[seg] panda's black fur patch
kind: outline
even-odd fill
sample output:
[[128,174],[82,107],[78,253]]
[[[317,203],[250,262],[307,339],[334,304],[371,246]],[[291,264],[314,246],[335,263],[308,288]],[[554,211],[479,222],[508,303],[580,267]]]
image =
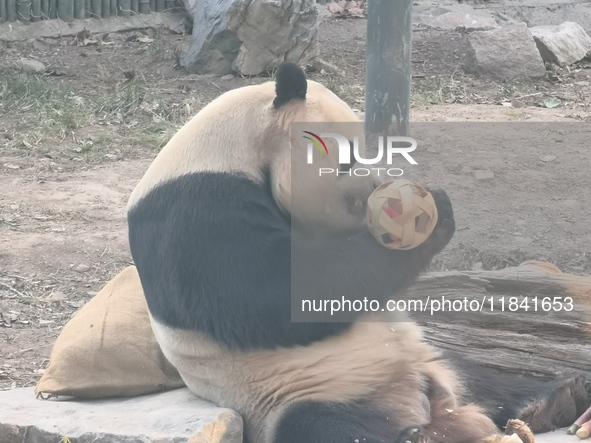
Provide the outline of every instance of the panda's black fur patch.
[[393,414],[375,407],[368,401],[353,403],[336,403],[312,401],[300,401],[289,407],[279,420],[273,441],[282,443],[325,442],[394,443],[394,437],[399,435],[402,430]]
[[296,64],[292,62],[285,62],[280,65],[276,74],[276,96],[273,102],[274,107],[278,108],[294,99],[306,100],[307,90],[307,80],[304,71]]
[[[419,248],[408,251],[390,250],[381,246],[366,228],[355,234],[312,236],[291,229],[291,221],[282,214],[265,183],[257,183],[240,174],[201,172],[181,176],[159,185],[142,198],[128,213],[130,249],[138,270],[150,312],[156,320],[172,327],[199,332],[230,349],[270,349],[307,344],[342,333],[351,327],[349,322],[322,322],[300,323],[291,321],[291,312],[302,304],[291,294],[293,290],[311,300],[334,298],[355,301],[362,294],[372,294],[372,298],[384,300],[413,280],[436,251],[423,251]],[[426,255],[427,261],[417,265],[417,257]],[[353,320],[364,312],[351,313]],[[445,218],[443,207],[439,206],[441,218]],[[292,282],[292,272],[298,277]]]

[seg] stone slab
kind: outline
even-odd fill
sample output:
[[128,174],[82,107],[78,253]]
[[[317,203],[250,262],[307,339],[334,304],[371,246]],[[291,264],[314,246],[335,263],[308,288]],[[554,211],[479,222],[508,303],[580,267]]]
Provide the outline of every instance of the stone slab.
[[557,429],[557,431],[540,434],[535,435],[535,443],[572,443],[585,442],[574,435],[567,435],[566,428],[563,429]]
[[0,392],[0,443],[57,443],[65,436],[77,443],[105,443],[109,442],[128,443],[242,443],[242,418],[235,412],[229,409],[219,408],[194,396],[189,390],[184,388],[158,394],[129,398],[75,401],[40,400],[35,399],[34,388],[24,388]]

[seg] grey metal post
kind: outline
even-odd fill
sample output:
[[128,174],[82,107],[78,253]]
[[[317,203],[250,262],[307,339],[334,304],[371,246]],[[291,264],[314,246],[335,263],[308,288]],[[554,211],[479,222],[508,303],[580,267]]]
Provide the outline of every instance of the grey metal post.
[[365,121],[366,139],[370,142],[380,135],[407,136],[409,128],[411,65],[412,13],[412,0],[368,0],[366,75],[366,108]]

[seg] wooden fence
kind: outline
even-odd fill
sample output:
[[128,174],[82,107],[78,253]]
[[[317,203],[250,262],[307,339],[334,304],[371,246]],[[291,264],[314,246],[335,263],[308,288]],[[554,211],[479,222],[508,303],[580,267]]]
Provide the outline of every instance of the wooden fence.
[[127,17],[131,15],[144,14],[182,8],[182,4],[176,0],[0,0],[0,23],[19,21],[26,24],[43,20],[58,18],[68,22],[75,19],[96,18],[107,18],[113,16]]

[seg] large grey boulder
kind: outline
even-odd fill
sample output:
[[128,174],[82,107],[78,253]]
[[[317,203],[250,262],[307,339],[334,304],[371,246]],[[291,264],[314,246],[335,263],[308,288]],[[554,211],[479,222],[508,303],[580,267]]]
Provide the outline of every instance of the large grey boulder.
[[293,61],[304,65],[315,57],[317,49],[318,14],[314,0],[196,0],[192,41],[183,63],[186,69],[191,73],[224,75],[235,72],[245,75],[256,75],[273,69],[284,61]]
[[591,53],[591,38],[580,25],[574,22],[566,22],[556,26],[537,26],[530,28],[532,34],[544,61],[556,64],[563,67],[574,63],[584,58],[587,54]]
[[545,66],[533,38],[526,25],[518,24],[516,25],[508,25],[501,28],[487,31],[476,31],[464,36],[464,43],[466,55],[464,65],[466,71],[474,73],[482,77],[488,77],[497,80],[512,80],[541,78],[545,76],[546,72]]
[[187,442],[196,443],[242,443],[242,418],[232,410],[219,408],[196,397],[187,389],[180,389],[159,394],[130,398],[84,401],[36,400],[33,387],[0,392],[0,443],[51,443],[60,442],[64,436],[77,443],[95,443],[106,442],[129,443],[144,443],[148,442],[169,443]]

